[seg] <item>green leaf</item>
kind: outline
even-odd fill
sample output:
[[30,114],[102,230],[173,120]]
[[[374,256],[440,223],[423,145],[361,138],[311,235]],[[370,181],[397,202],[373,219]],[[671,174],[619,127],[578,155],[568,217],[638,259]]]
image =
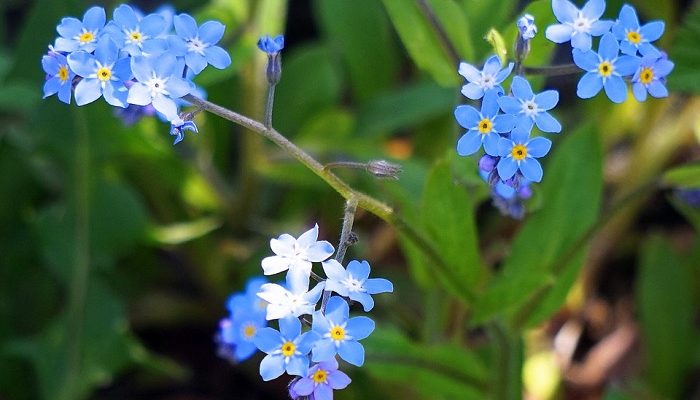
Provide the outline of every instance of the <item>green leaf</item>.
[[685,188],[687,189],[692,188],[700,188],[700,163],[694,163],[674,168],[664,173],[662,180],[663,184],[667,186]]
[[[463,187],[456,185],[450,165],[445,159],[437,163],[429,173],[423,193],[421,209],[422,225],[426,227],[426,232],[440,250],[442,256],[447,262],[451,274],[441,278],[451,280],[456,280],[458,287],[465,285],[472,293],[483,272],[478,247],[478,236],[475,222],[473,198],[467,193]],[[432,269],[435,275],[441,272],[437,269]]]
[[173,224],[165,226],[155,226],[150,228],[148,235],[156,244],[175,245],[181,244],[201,237],[206,235],[217,229],[221,226],[221,221],[217,218],[202,218],[197,220],[186,222]]
[[376,331],[363,342],[366,352],[366,362],[364,366],[370,375],[379,381],[393,384],[397,387],[411,390],[421,394],[420,398],[431,399],[473,399],[483,398],[487,379],[487,371],[482,361],[472,352],[458,345],[444,343],[422,344],[413,342],[395,330],[383,328]]
[[668,77],[668,86],[670,90],[695,93],[700,93],[700,71],[697,67],[700,63],[700,49],[697,45],[700,40],[700,6],[695,6],[686,16],[681,28],[676,32],[674,41],[670,50],[670,59],[674,61],[675,65],[675,69]]
[[436,82],[442,86],[453,87],[459,85],[459,77],[456,71],[456,67],[444,50],[431,26],[427,23],[418,6],[415,2],[407,2],[403,0],[382,0],[392,22],[409,54],[419,68],[429,73]]
[[640,260],[640,271],[637,294],[637,301],[642,332],[647,352],[647,365],[648,379],[652,387],[664,398],[681,398],[689,369],[692,361],[690,349],[696,344],[697,331],[694,324],[693,285],[693,275],[691,270],[672,249],[662,237],[654,236],[641,247]]
[[533,324],[547,317],[560,307],[581,266],[586,249],[580,242],[588,230],[596,221],[601,203],[602,183],[602,155],[598,138],[594,129],[588,127],[571,134],[566,134],[562,141],[555,144],[551,160],[544,165],[544,178],[541,188],[543,202],[542,209],[530,217],[515,238],[511,251],[503,266],[502,271],[491,283],[475,307],[475,321],[484,321],[497,315],[509,313],[513,323]]
[[437,19],[440,23],[448,38],[462,60],[471,60],[474,56],[473,39],[470,34],[468,19],[464,11],[455,0],[429,0],[429,4]]
[[[363,3],[360,7],[354,2],[343,0],[322,0],[315,3],[319,21],[323,30],[328,38],[330,48],[339,53],[348,71],[352,89],[357,98],[361,101],[366,100],[389,87],[397,78],[399,61],[395,43],[392,39],[390,24],[379,2],[372,1]],[[362,28],[358,29],[357,21],[362,21]]]
[[484,59],[488,54],[492,54],[489,44],[485,41],[481,40],[492,27],[501,27],[506,21],[510,19],[513,13],[517,2],[513,0],[485,1],[486,0],[462,0],[461,5],[465,15],[468,17],[468,26],[470,29],[475,51],[475,58],[471,60],[464,60],[466,61],[475,64]]
[[502,65],[507,65],[507,61],[508,51],[506,47],[504,39],[501,35],[497,30],[492,28],[485,34],[484,38],[491,46],[494,52],[499,58]]

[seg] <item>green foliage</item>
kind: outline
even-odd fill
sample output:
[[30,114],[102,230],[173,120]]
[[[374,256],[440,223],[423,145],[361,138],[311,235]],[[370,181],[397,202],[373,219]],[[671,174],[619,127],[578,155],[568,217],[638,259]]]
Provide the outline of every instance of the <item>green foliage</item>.
[[700,188],[700,164],[696,163],[682,166],[668,170],[663,177],[663,184],[670,187],[691,188]]
[[700,39],[700,7],[695,6],[685,17],[682,25],[675,36],[675,39],[668,54],[675,64],[674,72],[668,76],[668,86],[669,90],[684,92],[696,93],[700,92],[700,77],[697,66],[700,61],[700,48],[696,45]]

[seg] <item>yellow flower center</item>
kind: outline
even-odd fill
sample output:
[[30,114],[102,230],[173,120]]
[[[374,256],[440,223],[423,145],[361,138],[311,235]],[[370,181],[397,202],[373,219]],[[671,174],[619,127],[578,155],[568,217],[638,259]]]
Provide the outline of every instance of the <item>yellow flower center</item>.
[[626,34],[627,38],[630,43],[636,44],[640,43],[641,39],[641,36],[639,32],[635,31],[631,31]]
[[600,75],[604,77],[608,77],[612,75],[614,68],[612,64],[608,61],[604,61],[599,64],[598,69]]
[[283,356],[288,357],[290,357],[294,355],[296,349],[296,345],[293,342],[290,341],[286,342],[282,345],[282,352]]
[[651,83],[654,77],[654,73],[652,69],[648,67],[644,67],[646,68],[643,68],[640,74],[640,80],[644,85]]
[[344,339],[346,334],[345,333],[345,329],[339,326],[336,326],[331,329],[330,334],[331,338],[334,340],[339,341]]
[[486,118],[483,118],[478,124],[478,129],[481,134],[486,134],[491,132],[493,127],[493,124],[490,119]]
[[94,33],[87,31],[80,34],[78,38],[81,43],[89,43],[94,41],[95,39]]
[[69,76],[68,66],[64,65],[59,68],[58,73],[57,75],[60,81],[64,83],[68,80]]
[[516,160],[521,160],[527,157],[527,149],[524,145],[518,144],[512,147],[511,153],[512,157]]
[[246,339],[250,339],[251,338],[255,335],[257,330],[255,326],[256,325],[250,324],[248,325],[246,325],[243,330],[243,334]]
[[312,375],[312,379],[315,383],[320,384],[325,383],[327,379],[328,375],[328,371],[322,370],[323,369],[319,369]]
[[112,74],[111,70],[106,67],[102,67],[98,69],[97,74],[97,78],[101,81],[107,81],[111,78]]
[[130,36],[131,40],[135,42],[140,42],[142,39],[142,35],[140,32],[136,31],[135,31],[130,34]]

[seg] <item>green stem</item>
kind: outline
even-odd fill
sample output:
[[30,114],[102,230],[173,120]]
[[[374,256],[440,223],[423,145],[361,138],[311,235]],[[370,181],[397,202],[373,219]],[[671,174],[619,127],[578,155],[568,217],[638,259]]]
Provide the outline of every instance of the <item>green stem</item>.
[[583,70],[574,64],[565,64],[561,65],[556,65],[536,67],[524,67],[525,73],[531,75],[558,76],[570,75],[579,73],[583,71]]
[[275,90],[276,84],[270,84],[268,87],[266,103],[265,109],[264,124],[266,128],[271,129],[272,127],[272,115],[273,111],[274,101]]
[[[351,239],[352,235],[352,230],[354,222],[354,219],[357,207],[357,201],[353,198],[347,200],[345,205],[343,222],[338,247],[334,259],[342,264],[347,248],[353,243]],[[331,291],[324,290],[320,308],[321,312],[325,312],[326,305],[331,295]]]
[[522,392],[521,374],[522,372],[522,344],[519,336],[511,334],[497,321],[488,326],[488,332],[492,339],[492,348],[494,359],[494,365],[492,381],[492,398],[498,400],[517,400],[521,398]]

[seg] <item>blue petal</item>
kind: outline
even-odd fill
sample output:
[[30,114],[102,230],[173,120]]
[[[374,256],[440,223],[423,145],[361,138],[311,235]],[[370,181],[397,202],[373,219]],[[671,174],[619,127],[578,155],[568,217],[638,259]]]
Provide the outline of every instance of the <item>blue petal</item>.
[[661,81],[657,80],[653,80],[648,86],[648,89],[649,93],[652,97],[659,98],[667,97],[668,95],[668,91]]
[[544,132],[551,133],[560,133],[562,128],[560,123],[553,117],[549,113],[545,112],[541,112],[536,115],[535,119],[535,123],[537,126],[537,128]]
[[229,55],[225,50],[218,46],[213,46],[205,49],[204,52],[206,60],[209,64],[218,69],[223,69],[227,67],[231,64],[231,59]]
[[370,264],[366,261],[359,262],[353,259],[347,266],[347,270],[355,279],[359,280],[363,280],[367,279],[370,273]]
[[56,28],[57,32],[63,37],[67,39],[71,39],[81,33],[83,27],[82,22],[75,18],[71,17],[67,17],[62,19],[60,24]]
[[519,76],[515,76],[512,81],[511,89],[515,97],[520,99],[527,100],[531,100],[534,96],[534,94],[529,83],[526,79]]
[[609,99],[615,103],[620,103],[624,102],[627,96],[627,89],[624,81],[621,77],[617,76],[610,76],[604,83],[605,92]]
[[87,77],[95,72],[96,67],[94,57],[86,52],[82,51],[78,51],[68,55],[67,60],[70,69],[78,75],[83,77]]
[[623,54],[632,56],[636,55],[638,50],[636,45],[631,44],[630,42],[625,39],[624,40],[620,42],[620,50]]
[[654,71],[658,77],[663,77],[667,75],[672,71],[674,67],[674,63],[666,59],[659,59],[654,65]]
[[351,379],[344,373],[342,371],[334,370],[329,373],[328,378],[328,383],[330,387],[337,390],[342,389],[346,387],[351,383]]
[[611,61],[618,57],[619,50],[619,46],[617,41],[612,33],[606,33],[601,39],[599,46],[599,54],[602,59]]
[[329,300],[326,307],[326,318],[330,321],[334,323],[339,324],[347,320],[349,316],[349,306],[345,300],[341,297],[337,296],[332,296]]
[[83,79],[76,85],[75,90],[75,98],[77,106],[81,106],[92,102],[99,98],[102,95],[100,83],[97,79]]
[[480,114],[476,109],[470,106],[465,105],[461,105],[456,107],[454,112],[455,118],[461,127],[468,129],[475,127],[481,119]]
[[523,130],[527,132],[530,132],[534,124],[534,117],[531,117],[523,113],[516,115],[516,125],[514,129],[521,130]]
[[43,90],[44,94],[43,98],[45,98],[54,94],[58,92],[62,86],[60,80],[56,77],[55,77],[46,81],[43,87]]
[[349,296],[351,300],[358,302],[362,305],[365,312],[371,311],[374,306],[374,301],[370,295],[366,293],[362,292],[349,292]]
[[548,90],[540,93],[536,95],[534,100],[538,107],[543,110],[549,110],[553,108],[557,105],[559,98],[559,93],[555,90]]
[[600,60],[598,56],[595,52],[591,51],[583,51],[579,49],[573,49],[572,53],[574,62],[576,65],[586,71],[597,71]]
[[325,384],[318,384],[314,390],[313,395],[314,393],[313,399],[316,400],[333,400],[333,391],[331,387],[329,385]]
[[[510,62],[505,68],[497,73],[495,79],[496,83],[500,83],[504,81],[510,74],[514,67],[514,63]],[[501,93],[502,95],[502,91],[501,89]]]
[[493,133],[486,134],[482,141],[485,152],[489,155],[494,156],[498,156],[498,143],[500,139],[500,135]]
[[646,100],[647,96],[647,91],[645,86],[640,82],[637,82],[632,85],[632,89],[634,96],[639,102],[643,102]]
[[151,62],[152,58],[141,56],[134,56],[136,57],[131,57],[130,62],[131,70],[133,74],[137,81],[144,83],[148,81],[152,77],[153,73],[153,66]]
[[324,314],[319,311],[313,312],[312,330],[322,335],[326,333],[330,330],[330,324],[328,320]]
[[298,318],[289,316],[291,317],[286,317],[279,320],[280,332],[283,337],[287,339],[293,339],[297,337],[301,334],[301,324]]
[[324,339],[316,342],[312,350],[312,362],[321,362],[326,361],[330,359],[336,355],[337,351],[336,347],[333,341],[329,339]]
[[41,61],[44,72],[52,76],[57,75],[60,68],[60,64],[56,57],[48,56],[43,56]]
[[511,141],[516,144],[523,144],[527,142],[529,138],[529,135],[530,131],[526,128],[521,127],[523,126],[519,126],[511,132]]
[[104,8],[100,7],[92,7],[85,12],[83,19],[83,26],[87,29],[91,31],[96,31],[104,27],[106,20],[106,16]]
[[622,23],[618,20],[617,22],[612,25],[611,30],[617,40],[620,41],[626,40],[626,30]]
[[605,10],[605,0],[590,0],[583,6],[582,11],[583,16],[591,20],[596,20],[600,18],[603,14]]
[[495,55],[492,55],[485,63],[483,69],[483,73],[485,74],[489,74],[494,75],[498,73],[501,68],[501,63],[499,57]]
[[509,139],[501,137],[500,139],[499,137],[498,148],[498,156],[504,157],[510,154],[512,148],[515,144]]
[[514,128],[516,124],[516,119],[514,115],[510,114],[501,114],[493,117],[494,131],[501,133],[510,132]]
[[54,46],[54,51],[73,52],[78,49],[78,45],[76,41],[71,39],[67,39],[62,37],[56,39]]
[[190,39],[196,37],[198,33],[197,24],[193,17],[184,13],[177,15],[173,18],[174,29],[175,28],[177,35],[184,39]]
[[579,49],[585,51],[590,50],[592,42],[591,36],[589,33],[579,32],[573,32],[571,39],[571,44],[573,48]]
[[179,57],[185,56],[188,51],[186,42],[178,36],[173,35],[169,35],[167,38],[168,51],[175,55]]
[[163,95],[158,95],[153,98],[151,103],[156,110],[164,115],[169,122],[177,118],[178,118],[178,111],[175,102],[171,99]]
[[464,77],[467,81],[472,82],[476,81],[480,79],[481,75],[480,71],[472,65],[464,62],[460,62],[458,73]]
[[190,93],[194,90],[194,84],[187,80],[174,76],[172,76],[167,83],[167,88],[172,98],[179,98],[184,96]]
[[623,26],[627,29],[631,29],[635,30],[639,28],[639,21],[635,9],[631,6],[626,4],[621,7],[618,19]]
[[364,361],[364,350],[363,346],[356,341],[343,341],[340,345],[338,349],[338,353],[341,358],[351,364],[359,367],[363,365]]
[[132,29],[138,27],[138,19],[132,8],[128,5],[122,4],[114,10],[113,15],[114,22],[115,22],[121,27]]
[[591,24],[591,27],[589,32],[591,36],[600,36],[610,31],[614,23],[613,21],[596,21]]
[[[363,286],[369,294],[375,294],[382,293],[393,292],[393,284],[389,280],[381,278],[374,278],[366,280]],[[499,135],[492,135],[496,137]]]
[[110,64],[116,61],[118,57],[119,49],[116,44],[109,36],[106,35],[101,37],[97,44],[97,46],[94,53],[96,60],[100,61],[103,64]]
[[127,102],[128,92],[127,88],[125,87],[123,83],[119,82],[108,81],[105,85],[102,91],[103,96],[108,104],[118,107],[126,108],[128,106]]
[[665,27],[664,22],[660,21],[653,21],[648,23],[641,27],[640,32],[643,39],[652,42],[658,40],[662,35],[664,31]]
[[514,175],[518,168],[518,165],[515,160],[511,157],[502,157],[497,166],[498,176],[503,180],[510,179]]
[[58,96],[59,100],[67,104],[71,104],[70,103],[72,92],[71,84],[67,83],[63,85],[62,85],[58,92]]
[[305,356],[303,357],[299,356],[295,356],[290,359],[288,364],[286,366],[286,371],[289,375],[296,376],[306,376],[308,372],[309,359]]
[[304,355],[308,354],[311,350],[315,343],[322,339],[320,335],[316,332],[312,331],[307,331],[309,332],[305,332],[297,342],[297,351]]
[[375,328],[375,324],[373,320],[367,317],[363,316],[358,316],[360,317],[355,317],[348,320],[346,327],[348,334],[352,336],[354,340],[361,340],[369,336],[373,332]]
[[560,24],[555,24],[548,27],[545,32],[545,37],[549,40],[556,43],[564,43],[571,40],[572,35],[574,31],[572,27],[568,25]]
[[585,99],[590,98],[594,96],[599,93],[603,86],[603,82],[601,76],[596,72],[587,72],[581,79],[578,83],[577,88],[577,95],[581,98]]
[[534,182],[540,182],[542,178],[543,174],[542,168],[540,164],[536,159],[527,157],[520,162],[519,168],[522,174],[525,178]]
[[214,21],[207,21],[199,27],[199,39],[204,43],[212,45],[217,43],[223,36],[225,29],[225,27],[222,23]]
[[529,155],[535,158],[539,158],[544,156],[548,153],[551,148],[552,143],[549,139],[542,137],[536,137],[529,141],[527,145],[528,155]]
[[500,107],[505,113],[510,114],[517,114],[521,112],[522,106],[519,100],[512,96],[502,96],[498,98],[498,102]]
[[127,100],[128,103],[141,106],[145,106],[151,103],[152,101],[150,90],[145,84],[139,83],[134,83],[129,89]]
[[152,56],[159,55],[168,50],[168,44],[167,40],[163,39],[153,39],[143,42],[143,52],[145,52]]
[[186,65],[196,74],[199,74],[206,67],[207,63],[205,57],[193,52],[188,52],[185,56]]
[[561,22],[573,22],[577,15],[579,11],[577,7],[569,1],[565,0],[552,0],[552,6],[553,12],[557,19]]
[[130,62],[130,58],[125,58],[117,60],[113,67],[112,72],[113,76],[117,77],[119,81],[125,82],[131,79],[132,75],[131,67]]
[[143,34],[144,34],[151,38],[155,38],[157,36],[167,28],[167,24],[163,16],[158,14],[149,14],[141,20],[140,25],[139,25]]
[[311,394],[316,386],[313,380],[309,378],[302,378],[296,382],[292,388],[296,394],[303,396],[307,396]]
[[473,100],[476,100],[480,98],[485,94],[483,88],[475,83],[470,82],[462,87],[461,93],[466,97]]
[[[493,91],[486,92],[482,101],[481,110],[481,114],[485,117],[492,118],[498,113],[499,107],[497,100],[499,96],[497,92]],[[467,127],[468,129],[476,125],[474,125]]]
[[257,348],[266,353],[270,353],[278,349],[282,344],[284,340],[281,335],[278,331],[270,327],[264,327],[266,328],[259,329],[254,338],[253,341]]
[[[177,69],[178,64],[176,56],[168,52],[167,52],[160,55],[153,63],[153,68],[157,76],[164,78],[175,74],[178,79],[180,75]],[[169,88],[169,81],[168,86]]]
[[639,67],[641,60],[639,57],[627,55],[620,56],[615,62],[614,65],[615,72],[622,76],[632,76]]
[[285,371],[284,360],[282,356],[267,355],[261,362],[259,371],[261,376],[264,381],[269,381],[278,377],[282,375]]
[[467,156],[473,154],[477,152],[481,146],[482,141],[481,134],[474,130],[469,130],[463,135],[459,138],[457,145],[457,153],[462,156]]

